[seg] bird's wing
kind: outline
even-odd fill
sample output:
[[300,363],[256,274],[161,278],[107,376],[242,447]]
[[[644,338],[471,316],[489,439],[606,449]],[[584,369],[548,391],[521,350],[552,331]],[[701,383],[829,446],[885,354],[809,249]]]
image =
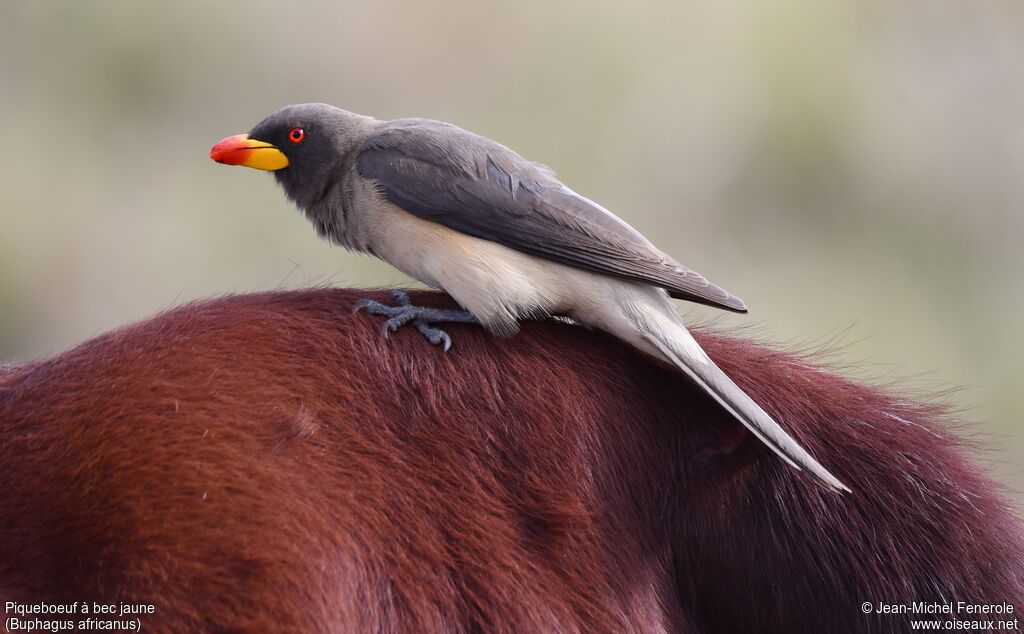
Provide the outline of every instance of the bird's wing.
[[366,139],[356,151],[356,165],[360,175],[373,181],[388,201],[413,214],[471,236],[502,244],[518,251],[579,268],[662,287],[674,297],[739,312],[747,310],[742,301],[667,256],[634,229],[607,210],[564,186],[547,167],[528,161],[498,143],[445,123],[420,119],[390,121]]

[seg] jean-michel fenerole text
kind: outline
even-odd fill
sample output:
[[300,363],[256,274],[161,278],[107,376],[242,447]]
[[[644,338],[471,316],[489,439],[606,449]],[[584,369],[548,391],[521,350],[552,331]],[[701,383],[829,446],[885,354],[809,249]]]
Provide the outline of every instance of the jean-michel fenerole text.
[[918,601],[907,604],[894,604],[879,602],[874,606],[874,614],[922,614],[933,615],[937,614],[958,615],[981,615],[985,614],[1002,615],[1014,614],[1014,605],[1007,603],[978,604],[961,601],[935,602]]

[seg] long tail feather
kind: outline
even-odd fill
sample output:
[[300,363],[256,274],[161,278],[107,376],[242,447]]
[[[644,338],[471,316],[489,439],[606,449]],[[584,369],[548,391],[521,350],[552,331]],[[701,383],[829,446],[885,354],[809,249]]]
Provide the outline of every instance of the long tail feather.
[[757,437],[789,464],[799,470],[804,469],[826,488],[838,492],[850,492],[849,488],[836,478],[802,447],[768,414],[726,375],[704,352],[681,323],[669,329],[651,328],[649,324],[644,324],[640,331],[645,339],[707,392]]

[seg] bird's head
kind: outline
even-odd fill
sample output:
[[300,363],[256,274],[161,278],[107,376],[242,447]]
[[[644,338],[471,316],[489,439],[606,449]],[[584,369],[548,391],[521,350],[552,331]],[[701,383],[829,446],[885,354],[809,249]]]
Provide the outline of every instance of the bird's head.
[[285,106],[265,118],[248,133],[225,138],[210,149],[210,158],[219,163],[272,171],[288,196],[306,211],[325,195],[335,180],[336,169],[355,143],[353,132],[362,121],[370,119],[329,105],[316,103]]

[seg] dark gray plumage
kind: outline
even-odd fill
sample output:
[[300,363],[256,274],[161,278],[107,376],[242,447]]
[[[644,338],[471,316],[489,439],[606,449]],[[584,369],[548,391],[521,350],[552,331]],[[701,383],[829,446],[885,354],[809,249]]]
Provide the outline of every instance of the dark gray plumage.
[[360,174],[375,181],[387,199],[408,212],[478,238],[494,241],[523,252],[600,273],[662,287],[673,297],[745,313],[745,303],[663,253],[641,234],[602,207],[568,189],[547,167],[528,161],[503,145],[448,124],[425,119],[402,119],[385,123],[356,150],[356,161]]

